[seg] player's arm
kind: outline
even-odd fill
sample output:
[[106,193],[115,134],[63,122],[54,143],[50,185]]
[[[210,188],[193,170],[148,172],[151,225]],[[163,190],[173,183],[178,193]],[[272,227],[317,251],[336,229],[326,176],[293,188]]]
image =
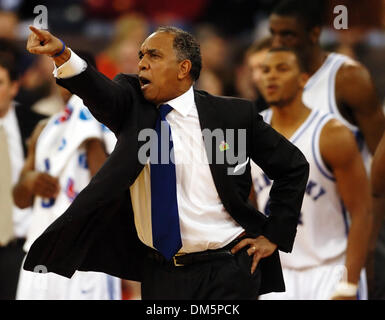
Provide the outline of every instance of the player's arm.
[[104,163],[106,161],[107,157],[104,146],[103,142],[100,139],[96,138],[90,138],[85,141],[85,145],[87,158],[87,162],[90,172],[91,176],[94,176]]
[[46,198],[55,198],[59,191],[59,182],[57,178],[53,177],[46,173],[35,171],[35,153],[37,140],[45,126],[47,122],[45,119],[38,123],[38,124],[34,130],[28,143],[28,148],[27,157],[17,183],[13,188],[13,197],[15,205],[21,208],[26,208],[32,206],[34,198],[37,195]]
[[[385,212],[385,134],[384,134],[378,146],[375,154],[373,158],[371,170],[371,182],[373,201],[373,209],[375,214],[374,221],[374,229],[373,231],[370,249],[371,249],[373,256],[378,236],[384,218]],[[374,256],[370,258],[374,260]]]
[[346,105],[352,110],[353,116],[356,121],[358,126],[363,134],[370,151],[373,155],[385,129],[385,118],[371,77],[367,69],[362,65],[357,62],[350,62],[344,64],[337,73],[336,80],[336,97],[338,105]]
[[[350,214],[351,220],[350,230],[349,231],[345,265],[347,270],[347,282],[353,284],[357,284],[359,280],[361,270],[365,264],[367,255],[369,240],[372,228],[372,218],[369,183],[365,168],[354,137],[350,130],[344,126],[338,121],[333,119],[326,124],[321,133],[320,142],[320,150],[323,160],[332,171],[335,177],[338,191],[346,208]],[[355,298],[354,294],[349,298]]]
[[385,132],[373,158],[372,164],[371,177],[372,188],[372,192],[375,197],[385,197]]

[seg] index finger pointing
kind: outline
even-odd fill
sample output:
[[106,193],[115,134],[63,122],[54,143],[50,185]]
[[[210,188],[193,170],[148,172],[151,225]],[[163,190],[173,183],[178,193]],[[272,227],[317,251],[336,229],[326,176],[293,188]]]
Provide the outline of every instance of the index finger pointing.
[[38,29],[33,26],[29,26],[29,29],[37,36],[40,41],[41,41],[45,40],[45,38],[42,32]]

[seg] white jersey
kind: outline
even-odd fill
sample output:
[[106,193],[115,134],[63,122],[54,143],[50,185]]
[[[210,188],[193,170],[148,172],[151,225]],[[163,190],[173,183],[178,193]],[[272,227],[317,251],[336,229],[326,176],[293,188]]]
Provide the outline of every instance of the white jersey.
[[[347,242],[348,227],[349,225],[348,216],[337,190],[335,178],[324,163],[319,150],[319,143],[321,131],[327,122],[335,117],[329,113],[324,113],[319,110],[312,110],[305,122],[299,127],[289,140],[300,149],[305,156],[310,166],[309,178],[304,196],[299,223],[292,253],[288,254],[280,252],[281,263],[284,268],[302,269],[321,266],[326,264],[333,265],[344,265]],[[254,187],[259,208],[264,214],[269,215],[269,194],[272,183],[260,168],[253,163],[251,168]],[[272,108],[261,113],[266,123],[270,123],[272,115]]]
[[[90,113],[78,96],[72,96],[65,109],[61,112],[52,116],[38,138],[35,156],[35,170],[48,173],[59,178],[60,191],[56,199],[46,199],[36,196],[34,200],[31,223],[24,248],[27,252],[38,236],[67,209],[80,191],[86,187],[90,180],[90,173],[87,162],[87,156],[84,143],[87,139],[94,138],[102,139],[102,132],[100,124]],[[88,272],[76,271],[73,277],[69,279],[53,273],[42,273],[32,272],[21,269],[19,277],[16,300],[43,300],[47,299],[58,300],[94,300],[121,299],[121,279],[99,272]]]
[[304,89],[302,100],[304,104],[310,108],[320,110],[331,113],[347,127],[351,130],[356,138],[357,143],[367,170],[369,171],[371,159],[370,153],[363,136],[358,127],[348,122],[341,114],[338,109],[336,100],[335,89],[336,76],[338,71],[344,63],[352,61],[350,58],[344,55],[335,53],[330,53],[323,64],[308,81]]

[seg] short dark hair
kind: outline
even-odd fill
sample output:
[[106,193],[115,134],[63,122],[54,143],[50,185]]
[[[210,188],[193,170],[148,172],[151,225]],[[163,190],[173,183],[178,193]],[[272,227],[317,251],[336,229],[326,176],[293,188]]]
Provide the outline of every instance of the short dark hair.
[[15,81],[18,80],[19,76],[19,71],[17,68],[16,60],[14,56],[11,53],[7,52],[1,52],[0,50],[0,67],[1,67],[7,70],[9,77],[11,81]]
[[324,0],[311,0],[313,1],[305,0],[281,0],[273,9],[272,14],[283,16],[297,17],[304,24],[308,31],[316,27],[322,27],[324,21],[325,5]]
[[300,51],[293,48],[285,47],[278,47],[276,48],[271,48],[269,51],[269,53],[280,52],[289,52],[293,53],[296,57],[297,62],[300,70],[301,72],[308,73],[308,65],[304,54]]
[[193,81],[196,81],[199,77],[202,66],[202,61],[200,49],[200,45],[199,44],[192,34],[181,29],[176,27],[170,26],[162,26],[157,29],[156,32],[165,32],[169,33],[174,34],[173,47],[176,52],[177,57],[179,61],[187,59],[191,61],[192,66],[190,72],[191,77]]

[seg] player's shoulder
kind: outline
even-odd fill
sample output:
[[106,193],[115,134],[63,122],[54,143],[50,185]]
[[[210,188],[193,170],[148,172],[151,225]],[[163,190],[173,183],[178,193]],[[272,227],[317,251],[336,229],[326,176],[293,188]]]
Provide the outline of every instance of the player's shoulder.
[[336,77],[336,83],[341,85],[342,84],[348,84],[353,82],[351,81],[366,81],[370,80],[370,75],[368,69],[360,62],[352,58],[345,56],[341,55],[339,56],[345,57],[344,61],[338,71]]
[[356,144],[355,139],[353,134],[350,129],[345,126],[340,120],[336,118],[332,115],[328,115],[325,119],[324,124],[321,129],[320,138],[320,145],[321,151],[326,149],[331,150],[338,152],[343,150],[351,144]]

